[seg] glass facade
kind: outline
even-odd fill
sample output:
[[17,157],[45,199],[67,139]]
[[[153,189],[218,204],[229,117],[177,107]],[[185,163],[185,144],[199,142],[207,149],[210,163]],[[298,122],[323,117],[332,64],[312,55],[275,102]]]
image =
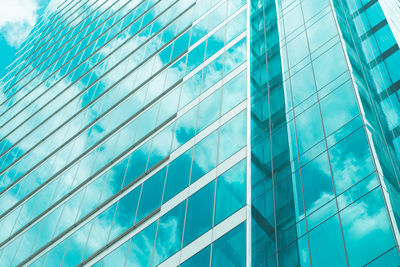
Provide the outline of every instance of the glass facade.
[[400,266],[400,176],[400,7],[394,0],[53,0],[18,52],[0,82],[0,266],[346,266]]

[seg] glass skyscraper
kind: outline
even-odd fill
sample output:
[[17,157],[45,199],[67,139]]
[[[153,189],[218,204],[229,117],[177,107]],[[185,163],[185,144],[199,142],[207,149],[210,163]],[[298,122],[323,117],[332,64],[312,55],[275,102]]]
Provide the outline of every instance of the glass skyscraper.
[[302,266],[400,266],[400,2],[396,0],[53,0],[6,70],[0,84],[0,266]]

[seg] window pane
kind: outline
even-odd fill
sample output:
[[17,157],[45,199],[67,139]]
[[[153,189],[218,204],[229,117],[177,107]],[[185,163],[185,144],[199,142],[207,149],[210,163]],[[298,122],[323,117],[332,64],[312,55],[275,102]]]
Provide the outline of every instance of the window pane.
[[125,177],[124,186],[122,187],[124,187],[138,177],[145,172],[146,167],[147,163],[148,155],[150,147],[150,142],[147,142],[144,144],[131,154]]
[[332,147],[329,152],[335,186],[336,190],[336,194],[340,194],[349,187],[362,179],[374,171],[374,167],[364,129],[360,129]]
[[309,233],[309,237],[311,252],[311,261],[313,266],[347,266],[345,255],[343,243],[338,218],[336,215],[313,230]]
[[245,99],[246,97],[246,71],[243,71],[231,80],[226,83],[223,88],[222,111],[221,115],[222,114],[224,114],[230,110]]
[[127,266],[149,266],[150,264],[153,248],[155,237],[157,226],[157,222],[154,222],[149,226],[133,237],[132,237],[128,255],[127,262]]
[[180,265],[182,267],[201,267],[210,266],[210,254],[211,246],[209,245],[193,256]]
[[323,116],[323,120],[326,134],[328,136],[336,130],[340,128],[352,119],[359,114],[359,113],[353,89],[351,82],[347,82],[339,88],[334,91],[326,97],[322,99],[320,103],[321,107],[321,112]]
[[168,172],[166,182],[164,195],[163,200],[163,204],[169,200],[178,193],[188,186],[189,182],[190,169],[192,157],[193,149],[190,149],[170,163],[168,167]]
[[243,160],[237,164],[217,178],[216,208],[215,221],[215,225],[222,221],[226,218],[245,205],[246,201],[246,160]]
[[323,135],[321,119],[318,105],[315,105],[310,108],[296,117],[297,136],[298,138],[299,153],[301,154],[323,139]]
[[105,267],[124,266],[126,257],[128,251],[129,245],[130,242],[128,241],[121,246],[117,248],[105,257],[104,258],[102,261],[102,266]]
[[116,213],[115,214],[114,222],[112,228],[111,235],[111,239],[117,236],[127,229],[132,226],[134,222],[137,205],[141,188],[141,186],[139,186],[125,196],[119,200]]
[[213,216],[214,202],[215,184],[215,180],[207,185],[191,196],[189,197],[186,218],[185,226],[183,243],[183,247],[190,243],[210,229],[211,229]]
[[296,106],[316,92],[314,80],[314,76],[312,71],[311,64],[310,64],[305,67],[291,76],[291,83],[293,98],[294,106]]
[[215,167],[216,163],[217,154],[218,140],[218,131],[215,131],[201,141],[195,146],[195,150],[193,160],[193,164],[191,177],[190,184],[194,183],[196,181]]
[[400,258],[399,253],[397,247],[394,247],[393,249],[381,256],[366,266],[371,267],[392,266],[400,266]]
[[240,149],[246,145],[246,136],[247,134],[245,124],[246,126],[246,110],[244,110],[224,125],[221,127],[220,134],[220,138],[218,158],[218,162],[220,163],[224,161]]
[[306,213],[310,213],[330,200],[334,197],[333,187],[332,182],[327,154],[323,152],[323,154],[319,156],[301,168],[302,182],[304,194],[304,202],[306,210]]
[[217,240],[213,243],[212,252],[212,266],[218,267],[221,266],[232,266],[239,267],[246,266],[246,223],[244,222]]
[[160,207],[165,178],[165,168],[155,174],[143,183],[143,186],[137,214],[135,222],[139,222],[141,220],[146,216],[159,207]]
[[184,218],[186,205],[186,201],[184,201],[165,215],[159,219],[159,223],[156,240],[154,256],[152,265],[155,266],[159,264],[163,261],[168,258],[175,253],[181,248],[181,244]]
[[[311,52],[312,52],[325,43],[337,34],[336,24],[331,12],[329,12],[329,13],[308,28],[307,31],[309,42]],[[317,2],[324,2],[321,0],[319,1],[314,1]]]
[[197,132],[201,131],[212,123],[219,118],[220,114],[221,91],[219,88],[217,91],[212,94],[202,101],[199,105],[199,114],[197,128]]
[[395,245],[390,223],[385,205],[380,188],[377,188],[365,196],[345,209],[341,213],[341,219],[346,247],[348,252],[348,258],[350,266],[360,266],[365,264]]
[[341,45],[338,44],[331,48],[322,55],[317,58],[313,61],[314,68],[316,81],[318,90],[332,81],[345,71],[347,70],[347,66],[344,57]]

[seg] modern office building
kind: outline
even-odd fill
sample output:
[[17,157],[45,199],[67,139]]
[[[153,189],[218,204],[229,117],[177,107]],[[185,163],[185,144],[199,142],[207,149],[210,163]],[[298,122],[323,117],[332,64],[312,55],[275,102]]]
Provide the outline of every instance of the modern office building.
[[390,0],[53,0],[16,55],[0,82],[0,266],[269,266],[400,266],[400,220],[400,1]]

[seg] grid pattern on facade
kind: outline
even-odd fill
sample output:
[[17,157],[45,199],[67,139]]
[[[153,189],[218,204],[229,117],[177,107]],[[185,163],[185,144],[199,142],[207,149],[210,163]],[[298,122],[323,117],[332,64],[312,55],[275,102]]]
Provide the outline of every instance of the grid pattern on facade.
[[[50,14],[47,22],[38,24],[11,66],[12,71],[2,79],[3,91],[1,106],[1,197],[2,205],[0,223],[3,229],[1,236],[1,260],[3,265],[32,264],[36,266],[59,264],[71,266],[101,260],[98,264],[107,264],[116,254],[122,265],[158,265],[174,254],[178,254],[195,240],[211,231],[215,237],[206,244],[213,248],[213,266],[226,259],[225,246],[230,245],[238,253],[237,258],[245,262],[244,246],[234,240],[246,238],[242,222],[246,219],[239,211],[246,203],[246,127],[246,76],[246,2],[233,0],[223,1],[151,1],[66,1]],[[117,250],[102,260],[110,246]],[[199,206],[206,204],[203,214],[198,214]],[[191,250],[186,259],[201,249]],[[120,241],[132,237],[117,249]],[[147,249],[141,243],[145,238]],[[218,227],[222,223],[231,227]]]

